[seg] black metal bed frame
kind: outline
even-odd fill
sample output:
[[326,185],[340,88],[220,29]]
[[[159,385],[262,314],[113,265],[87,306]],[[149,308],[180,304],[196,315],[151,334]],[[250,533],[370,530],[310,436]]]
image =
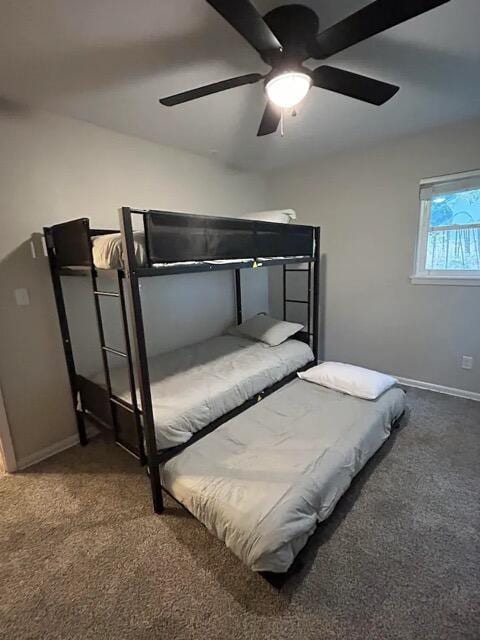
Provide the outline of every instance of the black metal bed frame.
[[[125,267],[114,272],[118,291],[104,291],[98,288],[97,278],[99,273],[94,264],[92,250],[92,237],[119,231],[91,229],[87,217],[44,228],[47,251],[80,442],[84,446],[88,441],[85,424],[86,418],[114,433],[115,441],[147,466],[155,513],[163,512],[163,500],[159,466],[226,422],[294,379],[297,372],[292,373],[198,431],[185,444],[162,450],[157,449],[150,384],[147,349],[140,292],[140,279],[144,277],[225,270],[233,270],[235,279],[236,320],[239,325],[242,320],[241,269],[283,265],[283,318],[286,320],[288,304],[307,304],[307,329],[294,336],[312,345],[315,365],[318,361],[320,260],[320,227],[314,227],[137,209],[123,207],[120,212],[120,226]],[[91,279],[106,387],[77,374],[75,364],[62,286],[61,276],[87,276]],[[102,296],[119,298],[125,345],[124,353],[106,345],[100,302]],[[132,403],[127,402],[112,392],[108,353],[127,359],[129,381]],[[136,263],[132,214],[142,215],[145,234],[146,265]],[[307,299],[287,298],[288,272],[307,273]],[[288,268],[293,264],[306,264],[301,268]],[[140,392],[141,410],[137,399],[137,385]],[[124,283],[128,293],[128,304],[125,296]]]

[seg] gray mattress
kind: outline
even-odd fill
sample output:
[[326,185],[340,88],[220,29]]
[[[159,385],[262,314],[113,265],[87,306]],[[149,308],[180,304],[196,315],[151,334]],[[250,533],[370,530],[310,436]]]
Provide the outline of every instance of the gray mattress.
[[[313,354],[309,346],[300,341],[292,339],[274,347],[239,336],[223,335],[166,353],[148,359],[157,444],[160,449],[175,446],[188,441],[193,434],[217,418],[237,407],[256,394],[313,360]],[[111,369],[111,378],[113,391],[126,401],[131,402],[127,367]],[[103,380],[103,376],[98,376],[97,381]]]
[[162,470],[162,485],[216,536],[218,536],[251,570],[279,572],[286,571],[319,522],[328,517],[356,474],[389,436],[392,422],[402,414],[405,404],[405,393],[398,388],[392,388],[375,401],[362,400],[297,379],[231,420],[166,463]]

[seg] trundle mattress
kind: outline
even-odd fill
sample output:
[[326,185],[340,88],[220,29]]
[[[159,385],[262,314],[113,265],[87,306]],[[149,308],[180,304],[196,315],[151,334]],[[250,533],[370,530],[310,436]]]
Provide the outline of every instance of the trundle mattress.
[[167,462],[162,469],[162,485],[248,566],[255,571],[285,572],[318,524],[328,517],[356,474],[389,436],[392,423],[403,413],[406,395],[398,388],[391,388],[375,401],[362,400],[297,379],[223,425]]

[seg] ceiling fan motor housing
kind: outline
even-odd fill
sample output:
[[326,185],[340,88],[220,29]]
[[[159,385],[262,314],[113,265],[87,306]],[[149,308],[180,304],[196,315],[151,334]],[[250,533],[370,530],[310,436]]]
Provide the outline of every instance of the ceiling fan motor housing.
[[276,8],[264,15],[264,20],[276,36],[282,46],[282,52],[267,53],[262,56],[265,62],[276,68],[280,67],[291,68],[299,68],[301,63],[310,57],[308,50],[309,44],[314,40],[319,28],[319,20],[317,14],[311,9],[301,4],[291,4]]

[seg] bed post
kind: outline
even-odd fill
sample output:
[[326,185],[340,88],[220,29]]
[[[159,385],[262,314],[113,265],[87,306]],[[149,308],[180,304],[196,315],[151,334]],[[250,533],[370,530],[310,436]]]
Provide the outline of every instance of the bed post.
[[147,462],[151,486],[153,504],[155,513],[160,514],[164,509],[159,469],[157,458],[157,450],[150,384],[145,336],[138,277],[136,270],[136,262],[133,238],[132,218],[131,208],[123,207],[120,212],[120,223],[122,235],[123,254],[125,258],[125,278],[128,285],[128,289],[131,306],[131,311],[136,370],[142,404],[143,427],[147,451]]
[[236,317],[237,325],[240,325],[242,322],[242,307],[241,284],[241,273],[240,269],[235,269],[235,289],[236,311]]
[[318,364],[319,354],[319,323],[320,285],[320,227],[314,227],[314,239],[315,243],[314,254],[314,280],[313,287],[314,285],[313,300],[313,351],[315,364]]
[[88,442],[83,414],[77,407],[77,395],[76,372],[71,342],[61,281],[56,265],[53,238],[50,228],[44,227],[44,235],[53,287],[60,327],[71,392],[73,407],[75,413],[76,421],[80,444],[84,447]]

